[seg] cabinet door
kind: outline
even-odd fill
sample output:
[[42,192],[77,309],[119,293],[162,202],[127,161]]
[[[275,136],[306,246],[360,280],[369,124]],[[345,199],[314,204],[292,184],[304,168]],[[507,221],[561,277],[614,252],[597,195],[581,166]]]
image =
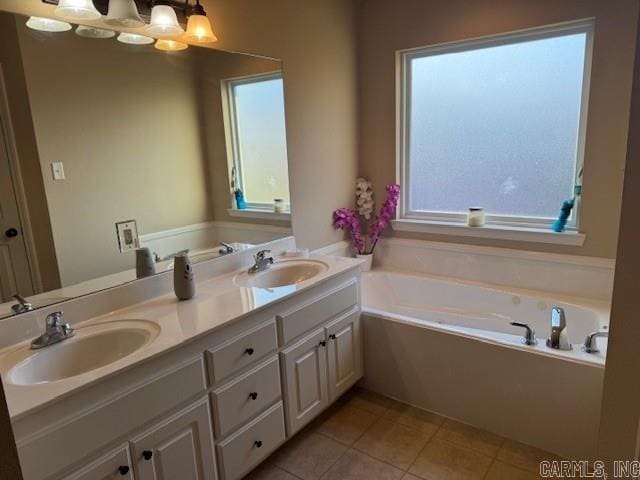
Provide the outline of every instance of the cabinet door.
[[132,480],[133,476],[130,456],[128,446],[126,445],[112,451],[69,475],[62,478],[65,480],[114,480],[118,479],[125,480]]
[[148,430],[132,441],[132,449],[136,470],[136,480],[212,480],[216,478],[211,422],[208,402],[205,398]]
[[338,318],[326,327],[328,360],[329,398],[331,403],[349,389],[356,381],[362,377],[362,355],[361,351],[360,316],[360,309],[356,307]]
[[323,410],[328,404],[327,368],[326,363],[326,342],[324,329],[318,329],[281,353],[284,373],[284,384],[287,434],[291,436]]

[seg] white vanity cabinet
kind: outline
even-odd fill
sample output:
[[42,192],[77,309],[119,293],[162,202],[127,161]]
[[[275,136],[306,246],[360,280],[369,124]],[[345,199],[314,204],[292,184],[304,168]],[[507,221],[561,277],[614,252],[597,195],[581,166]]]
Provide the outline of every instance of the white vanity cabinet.
[[132,480],[239,480],[355,383],[362,375],[362,360],[360,322],[359,269],[352,268],[300,292],[266,306],[177,347],[77,391],[60,401],[26,415],[13,422],[25,480],[101,480],[122,478]]

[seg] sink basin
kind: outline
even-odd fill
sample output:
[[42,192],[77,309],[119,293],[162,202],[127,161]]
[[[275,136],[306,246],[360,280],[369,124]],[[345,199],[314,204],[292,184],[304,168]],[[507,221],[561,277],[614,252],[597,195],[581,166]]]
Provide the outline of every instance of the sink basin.
[[237,275],[234,279],[236,285],[247,287],[268,288],[274,288],[283,286],[294,285],[310,279],[324,272],[328,269],[328,265],[320,261],[308,260],[298,260],[294,261],[282,261],[276,263],[266,270],[255,274],[243,273]]
[[28,344],[8,354],[2,362],[8,371],[6,380],[17,385],[28,385],[59,381],[82,374],[113,363],[129,355],[155,340],[160,331],[160,327],[154,323],[142,320],[124,320],[104,323],[78,328],[76,335],[72,338],[36,351],[30,349]]

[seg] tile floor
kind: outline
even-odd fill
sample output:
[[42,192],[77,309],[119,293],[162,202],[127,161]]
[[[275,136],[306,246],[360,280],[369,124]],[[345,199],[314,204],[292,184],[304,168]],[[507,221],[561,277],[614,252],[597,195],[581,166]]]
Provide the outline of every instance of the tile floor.
[[559,459],[555,455],[514,442],[495,435],[392,400],[362,389],[354,389],[341,398],[337,403],[273,454],[259,467],[248,475],[245,480],[532,480],[539,479],[538,471],[539,461]]

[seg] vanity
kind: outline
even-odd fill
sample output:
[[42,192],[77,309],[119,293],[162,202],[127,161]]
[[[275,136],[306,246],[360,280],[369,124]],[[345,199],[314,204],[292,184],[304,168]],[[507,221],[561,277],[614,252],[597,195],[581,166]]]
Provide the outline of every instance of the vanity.
[[347,258],[314,256],[310,258],[280,260],[263,272],[248,276],[245,268],[199,282],[197,297],[180,303],[171,293],[74,325],[76,336],[40,350],[29,350],[29,340],[0,351],[0,366],[11,412],[24,477],[28,480],[69,479],[240,479],[333,402],[363,376],[360,326],[359,261]]

